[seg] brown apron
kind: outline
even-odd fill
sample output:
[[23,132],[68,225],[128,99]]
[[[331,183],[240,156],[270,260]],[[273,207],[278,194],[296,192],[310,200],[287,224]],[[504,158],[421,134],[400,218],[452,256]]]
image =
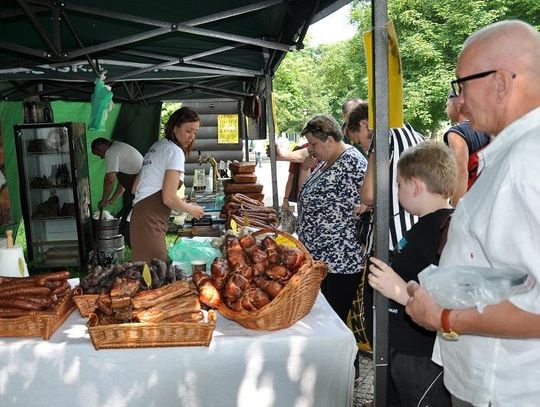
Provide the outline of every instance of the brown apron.
[[131,215],[130,232],[133,262],[141,260],[149,262],[155,257],[167,262],[167,250],[165,238],[168,228],[168,223],[171,211],[162,201],[162,191],[160,190],[135,204]]

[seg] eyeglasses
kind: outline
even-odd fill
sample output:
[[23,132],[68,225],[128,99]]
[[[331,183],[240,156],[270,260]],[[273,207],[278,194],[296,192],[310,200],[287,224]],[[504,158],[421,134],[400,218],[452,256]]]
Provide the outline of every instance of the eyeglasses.
[[[467,76],[462,78],[458,78],[452,81],[451,82],[452,90],[456,97],[460,95],[462,91],[462,84],[468,81],[483,78],[495,73],[502,69],[498,69],[494,70],[490,70]],[[511,72],[513,80],[516,76],[516,74]]]

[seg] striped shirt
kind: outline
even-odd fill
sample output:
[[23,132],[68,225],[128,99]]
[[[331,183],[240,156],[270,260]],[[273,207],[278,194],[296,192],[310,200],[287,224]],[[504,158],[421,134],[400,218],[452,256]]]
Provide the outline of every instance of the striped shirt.
[[[401,154],[409,148],[424,141],[424,137],[413,129],[411,125],[407,123],[404,127],[390,129],[389,134],[389,167],[390,189],[389,194],[390,205],[389,212],[390,216],[389,227],[389,250],[392,251],[397,245],[407,230],[408,230],[417,222],[418,217],[410,214],[401,206],[398,200],[397,169],[397,163]],[[361,244],[365,254],[370,255],[373,250],[374,228],[372,222],[365,236],[366,240],[366,244]]]
[[404,210],[398,200],[397,165],[400,156],[408,149],[413,146],[425,141],[423,136],[415,131],[410,124],[406,123],[404,127],[400,128],[394,128],[390,130],[389,148],[390,152],[389,176],[391,181],[390,186],[390,243],[390,251],[394,248],[404,235],[417,221],[418,217],[410,214]]

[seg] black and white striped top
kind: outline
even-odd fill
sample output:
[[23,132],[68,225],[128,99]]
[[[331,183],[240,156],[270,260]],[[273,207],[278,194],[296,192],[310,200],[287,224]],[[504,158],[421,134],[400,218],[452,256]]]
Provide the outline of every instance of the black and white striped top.
[[389,147],[390,153],[390,161],[389,176],[391,181],[390,186],[390,212],[391,216],[390,223],[390,250],[392,250],[402,238],[406,231],[410,229],[417,221],[418,217],[412,215],[405,211],[398,201],[397,170],[397,163],[402,153],[411,147],[425,141],[424,137],[415,131],[410,124],[406,123],[404,127],[398,128],[391,128],[390,133]]
[[[410,214],[403,209],[398,200],[397,169],[397,163],[402,153],[411,147],[425,141],[424,137],[413,129],[411,125],[407,123],[404,127],[390,129],[389,134],[389,150],[390,156],[389,161],[390,193],[389,198],[390,202],[389,215],[390,213],[389,228],[389,249],[391,252],[403,236],[417,221],[418,217]],[[366,237],[366,245],[362,247],[368,254],[372,252],[373,247],[374,231],[373,223]]]

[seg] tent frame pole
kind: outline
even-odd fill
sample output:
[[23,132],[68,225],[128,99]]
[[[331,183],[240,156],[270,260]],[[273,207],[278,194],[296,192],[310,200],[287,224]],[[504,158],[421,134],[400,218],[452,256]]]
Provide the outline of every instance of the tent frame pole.
[[[375,153],[376,170],[375,181],[376,188],[375,195],[376,202],[375,215],[375,256],[388,264],[389,252],[389,216],[393,216],[389,212],[389,194],[390,188],[389,181],[389,114],[388,61],[387,0],[372,0],[373,51],[374,71],[373,69],[374,82]],[[373,329],[374,335],[373,341],[374,345],[373,358],[375,368],[374,383],[374,403],[376,407],[383,407],[387,405],[388,353],[388,302],[387,298],[375,291],[374,300],[374,325]]]

